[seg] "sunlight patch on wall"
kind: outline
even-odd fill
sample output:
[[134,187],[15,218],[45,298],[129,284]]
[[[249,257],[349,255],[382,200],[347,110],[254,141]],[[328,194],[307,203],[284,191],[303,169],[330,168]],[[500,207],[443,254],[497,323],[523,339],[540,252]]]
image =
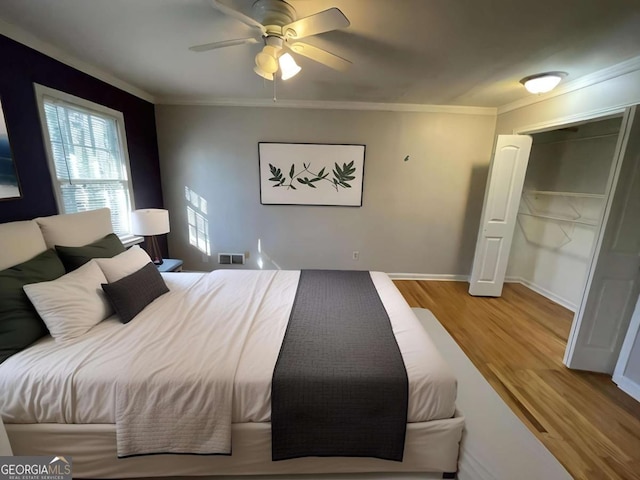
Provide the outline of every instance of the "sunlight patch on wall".
[[185,185],[185,197],[187,201],[187,213],[189,233],[189,243],[203,253],[207,255],[211,255],[211,250],[209,238],[209,224],[207,216],[207,201],[190,188]]
[[264,269],[265,265],[265,261],[270,264],[274,268],[281,271],[281,267],[262,249],[262,242],[260,238],[258,240],[258,251],[257,264],[260,269]]

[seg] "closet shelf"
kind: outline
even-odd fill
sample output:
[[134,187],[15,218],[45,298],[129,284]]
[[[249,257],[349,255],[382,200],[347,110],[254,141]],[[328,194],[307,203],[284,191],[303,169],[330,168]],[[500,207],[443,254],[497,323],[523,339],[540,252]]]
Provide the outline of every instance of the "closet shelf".
[[613,137],[619,137],[619,132],[617,133],[613,133],[589,136],[573,138],[569,138],[537,143],[537,145],[549,145],[553,144],[573,142],[586,141],[596,139],[606,138]]
[[519,212],[518,215],[541,218],[551,220],[583,225],[592,226],[597,226],[599,221],[595,220],[583,219],[567,217],[540,214],[536,214],[524,212]]
[[569,197],[592,198],[604,199],[606,195],[602,194],[587,193],[575,192],[569,192],[547,191],[527,190],[522,193],[529,195],[545,195],[552,196]]
[[[518,214],[518,222],[528,242],[547,248],[557,249],[572,241],[575,233],[575,228],[579,226],[598,227],[600,223],[600,218],[604,203],[605,195],[593,193],[571,192],[536,190],[524,190]],[[543,224],[524,219],[536,218],[542,220]]]

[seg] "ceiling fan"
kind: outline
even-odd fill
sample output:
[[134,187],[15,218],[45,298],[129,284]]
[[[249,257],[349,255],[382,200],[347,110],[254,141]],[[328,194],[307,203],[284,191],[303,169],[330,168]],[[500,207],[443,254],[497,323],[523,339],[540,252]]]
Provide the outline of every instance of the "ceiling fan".
[[290,53],[296,53],[334,69],[344,71],[351,65],[350,61],[317,47],[297,40],[314,35],[348,27],[351,23],[338,8],[331,8],[297,20],[295,8],[283,0],[257,0],[252,6],[253,18],[216,0],[209,0],[213,8],[259,31],[253,37],[209,43],[190,47],[189,50],[196,52],[203,52],[215,49],[239,45],[258,44],[261,38],[265,46],[255,57],[255,73],[268,80],[274,80],[274,75],[280,70],[282,79],[286,80],[294,76],[301,70]]

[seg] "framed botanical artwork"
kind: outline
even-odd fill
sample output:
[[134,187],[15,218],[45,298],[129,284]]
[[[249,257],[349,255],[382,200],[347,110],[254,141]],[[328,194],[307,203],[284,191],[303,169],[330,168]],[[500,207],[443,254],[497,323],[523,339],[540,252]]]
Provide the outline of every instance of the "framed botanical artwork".
[[4,113],[2,109],[2,104],[0,98],[0,200],[6,199],[17,198],[21,196],[17,173],[15,167],[9,140]]
[[362,206],[365,145],[304,144],[296,143],[276,143],[260,142],[259,147],[260,192],[261,203],[265,205],[306,205],[329,206]]

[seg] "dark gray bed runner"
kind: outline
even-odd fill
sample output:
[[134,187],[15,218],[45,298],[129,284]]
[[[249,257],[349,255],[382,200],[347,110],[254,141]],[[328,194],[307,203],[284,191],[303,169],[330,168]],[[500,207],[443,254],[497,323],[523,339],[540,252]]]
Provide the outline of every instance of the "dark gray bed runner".
[[274,371],[272,385],[272,460],[280,460],[309,456],[334,456],[373,457],[402,462],[405,438],[408,403],[408,382],[406,370],[386,311],[379,297],[369,273],[365,271],[340,271],[302,270],[289,322]]

